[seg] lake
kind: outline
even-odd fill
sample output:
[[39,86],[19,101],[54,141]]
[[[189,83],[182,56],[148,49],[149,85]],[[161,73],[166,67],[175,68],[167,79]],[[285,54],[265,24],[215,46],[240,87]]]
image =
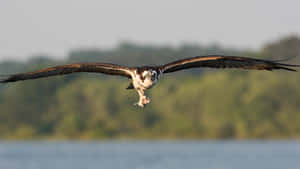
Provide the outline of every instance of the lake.
[[0,169],[300,169],[300,141],[110,141],[88,142],[37,142],[12,142],[6,141],[0,143]]

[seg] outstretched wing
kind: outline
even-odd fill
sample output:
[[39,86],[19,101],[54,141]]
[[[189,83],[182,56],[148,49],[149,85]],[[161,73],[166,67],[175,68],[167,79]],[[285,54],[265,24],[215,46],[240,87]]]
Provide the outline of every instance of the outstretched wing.
[[33,79],[42,78],[52,76],[69,74],[79,72],[85,72],[102,73],[112,75],[117,75],[124,76],[130,78],[131,76],[131,69],[127,67],[123,67],[118,65],[106,63],[75,63],[77,64],[73,64],[58,66],[52,67],[31,72],[16,74],[10,75],[0,80],[1,83],[14,82],[22,80],[26,80]]
[[161,69],[163,73],[168,73],[177,71],[185,69],[202,67],[221,68],[235,68],[248,69],[265,70],[282,69],[290,71],[297,71],[293,69],[290,68],[293,67],[300,67],[300,65],[296,65],[279,63],[278,61],[272,61],[268,60],[256,59],[247,57],[231,56],[213,55],[209,55],[207,56],[199,56],[180,60],[169,63],[161,66]]

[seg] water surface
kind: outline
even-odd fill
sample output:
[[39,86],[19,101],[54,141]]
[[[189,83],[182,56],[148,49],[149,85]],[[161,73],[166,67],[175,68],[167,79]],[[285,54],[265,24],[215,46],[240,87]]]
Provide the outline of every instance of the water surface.
[[0,169],[100,169],[195,169],[300,169],[300,142],[294,141],[245,141],[241,142],[233,141],[107,141],[103,142],[0,142]]

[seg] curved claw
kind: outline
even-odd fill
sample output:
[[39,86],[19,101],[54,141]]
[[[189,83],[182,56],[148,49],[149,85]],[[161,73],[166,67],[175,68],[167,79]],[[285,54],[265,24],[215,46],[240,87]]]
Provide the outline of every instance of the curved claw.
[[134,102],[134,106],[138,106],[142,108],[144,107],[144,104],[143,104],[139,102],[135,103]]
[[143,104],[147,104],[150,103],[150,99],[148,97],[144,97],[143,102]]
[[135,105],[143,108],[146,104],[150,103],[150,99],[148,98],[144,95],[144,91],[139,89],[137,89],[137,91],[140,97],[139,98],[139,102],[134,104]]
[[135,103],[134,106],[138,106],[142,108],[145,107],[146,104],[150,103],[150,99],[145,96],[141,98],[140,98],[139,102]]

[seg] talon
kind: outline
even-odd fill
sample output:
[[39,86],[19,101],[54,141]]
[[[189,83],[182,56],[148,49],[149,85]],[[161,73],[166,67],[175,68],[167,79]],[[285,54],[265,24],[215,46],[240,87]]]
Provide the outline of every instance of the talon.
[[143,108],[146,104],[150,103],[150,99],[148,98],[144,95],[144,91],[139,89],[137,91],[140,97],[139,100],[139,102],[134,105],[136,105]]
[[143,103],[146,104],[150,103],[150,99],[147,97],[146,97],[143,99]]
[[144,107],[144,104],[139,102],[135,103],[134,102],[134,106],[138,106],[142,108]]

